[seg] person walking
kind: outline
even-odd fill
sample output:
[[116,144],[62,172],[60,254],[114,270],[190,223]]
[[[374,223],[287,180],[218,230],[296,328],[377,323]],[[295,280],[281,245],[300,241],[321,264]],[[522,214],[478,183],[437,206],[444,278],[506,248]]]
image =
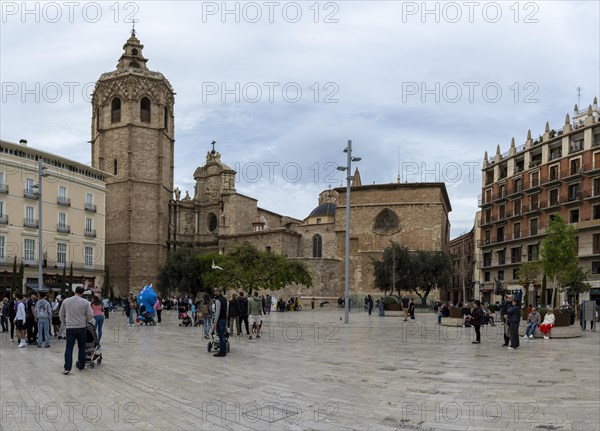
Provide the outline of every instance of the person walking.
[[9,301],[7,297],[4,297],[1,304],[0,317],[0,322],[2,330],[1,332],[4,333],[4,332],[8,332],[8,322],[9,310],[10,306]]
[[239,337],[240,331],[239,316],[240,312],[239,307],[239,301],[237,293],[233,292],[232,298],[229,302],[229,311],[228,315],[229,319],[229,325],[232,333],[236,330]]
[[154,303],[154,308],[156,312],[157,318],[157,325],[161,325],[161,316],[163,308],[163,306],[159,298],[157,296],[157,300],[155,304]]
[[96,294],[93,298],[91,306],[93,313],[93,317],[95,321],[95,324],[97,332],[97,340],[98,346],[100,349],[100,341],[102,337],[102,331],[105,318],[105,308]]
[[474,303],[475,306],[471,313],[470,319],[471,323],[475,330],[476,340],[471,343],[476,344],[480,344],[481,340],[480,328],[483,322],[483,316],[484,318],[482,307],[481,309],[481,304],[479,300],[475,300]]
[[404,318],[404,322],[408,320],[408,313],[409,303],[410,301],[408,297],[406,296],[404,296],[401,301]]
[[385,305],[384,300],[385,299],[381,298],[378,303],[379,316],[384,316],[384,311]]
[[15,295],[16,299],[15,301],[16,307],[16,311],[14,320],[16,331],[17,340],[19,343],[18,347],[23,348],[27,346],[26,339],[27,336],[26,331],[26,305],[23,296],[19,291]]
[[52,312],[50,303],[46,299],[46,292],[40,292],[40,299],[36,302],[35,309],[35,320],[37,324],[37,344],[38,348],[42,348],[42,342],[45,341],[45,347],[50,348],[50,321]]
[[26,302],[26,317],[27,339],[27,344],[34,344],[37,340],[37,325],[35,321],[35,307],[38,297],[37,292],[31,292],[29,298]]
[[371,317],[374,306],[374,302],[372,297],[369,293],[366,298],[367,311],[369,316]]
[[249,335],[249,339],[252,339],[253,332],[256,332],[256,338],[260,338],[260,332],[262,324],[262,317],[263,313],[262,304],[261,300],[258,295],[258,291],[254,291],[254,295],[248,302],[248,313],[250,317],[250,324],[252,327],[252,334]]
[[248,300],[245,296],[243,291],[239,291],[239,300],[238,298],[239,307],[238,333],[241,335],[242,331],[242,327],[241,324],[244,323],[246,331],[246,336],[250,335],[249,327],[248,312]]
[[227,299],[223,296],[221,287],[216,287],[215,292],[216,296],[215,301],[215,315],[214,322],[216,325],[216,331],[219,338],[219,352],[213,355],[216,357],[226,357],[226,342],[225,334],[227,329],[228,307]]
[[211,300],[208,294],[205,294],[203,298],[203,303],[200,309],[202,315],[204,332],[204,338],[208,339],[211,328],[212,312]]
[[507,349],[512,350],[519,348],[519,337],[518,333],[519,325],[521,317],[521,309],[517,300],[513,298],[512,305],[508,310],[509,335],[510,341],[510,345]]
[[102,300],[102,304],[104,311],[104,317],[105,319],[109,319],[110,303],[109,299],[106,297],[105,296]]
[[415,307],[414,300],[411,298],[408,310],[410,318],[413,320],[415,319]]
[[80,370],[85,369],[86,348],[87,334],[86,330],[87,322],[93,320],[93,313],[90,302],[82,297],[84,290],[83,286],[76,286],[75,295],[64,300],[60,309],[60,314],[61,323],[66,329],[66,343],[64,359],[64,369],[63,374],[67,375],[71,373],[73,350],[76,340],[78,347],[78,360],[75,366]]

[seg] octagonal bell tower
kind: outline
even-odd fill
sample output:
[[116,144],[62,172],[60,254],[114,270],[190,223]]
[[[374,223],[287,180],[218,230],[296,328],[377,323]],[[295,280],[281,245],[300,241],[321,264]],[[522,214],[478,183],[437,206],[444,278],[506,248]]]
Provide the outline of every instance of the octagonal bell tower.
[[116,294],[124,294],[131,290],[139,290],[145,281],[155,283],[159,267],[165,261],[167,252],[169,203],[173,190],[174,148],[174,92],[168,80],[160,73],[149,70],[142,52],[144,48],[133,29],[131,36],[123,46],[123,52],[114,71],[102,74],[95,86],[92,99],[91,149],[93,166],[112,175],[107,181],[106,206],[106,252],[105,261],[110,271],[110,280]]

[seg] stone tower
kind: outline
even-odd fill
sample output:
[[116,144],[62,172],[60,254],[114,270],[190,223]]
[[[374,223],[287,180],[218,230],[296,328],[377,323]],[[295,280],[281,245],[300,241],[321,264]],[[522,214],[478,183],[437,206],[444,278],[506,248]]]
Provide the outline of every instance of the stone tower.
[[106,206],[106,252],[105,261],[110,271],[110,282],[116,294],[123,294],[130,290],[139,290],[145,281],[155,283],[159,267],[165,261],[167,252],[169,204],[173,191],[174,145],[174,92],[168,80],[160,73],[148,70],[142,51],[143,47],[133,30],[131,36],[123,46],[123,52],[114,71],[102,74],[95,86],[92,101],[91,149],[93,166],[112,175],[107,181]]

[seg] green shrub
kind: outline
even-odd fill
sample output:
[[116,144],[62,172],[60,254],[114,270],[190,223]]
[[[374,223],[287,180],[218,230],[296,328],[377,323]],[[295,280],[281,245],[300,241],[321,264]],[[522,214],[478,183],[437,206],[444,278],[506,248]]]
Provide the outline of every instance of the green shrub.
[[393,304],[398,304],[398,301],[396,297],[392,296],[387,296],[385,297],[384,298],[384,304],[388,305]]

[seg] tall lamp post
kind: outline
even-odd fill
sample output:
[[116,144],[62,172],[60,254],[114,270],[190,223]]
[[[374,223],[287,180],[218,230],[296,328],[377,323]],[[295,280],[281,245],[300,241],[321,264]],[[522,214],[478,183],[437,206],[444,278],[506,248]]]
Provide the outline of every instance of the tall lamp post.
[[42,178],[49,175],[45,172],[46,168],[43,164],[41,156],[38,159],[38,183],[31,187],[38,190],[34,193],[38,199],[38,289],[41,291],[43,287],[43,262],[42,258],[43,254],[42,238],[43,228],[42,205]]
[[346,203],[346,221],[345,244],[345,306],[344,323],[349,324],[349,311],[350,307],[349,288],[349,276],[350,254],[350,204],[351,182],[354,178],[351,174],[351,163],[360,161],[361,157],[352,157],[352,143],[349,139],[347,146],[343,151],[347,154],[347,166],[338,166],[337,170],[347,172]]

